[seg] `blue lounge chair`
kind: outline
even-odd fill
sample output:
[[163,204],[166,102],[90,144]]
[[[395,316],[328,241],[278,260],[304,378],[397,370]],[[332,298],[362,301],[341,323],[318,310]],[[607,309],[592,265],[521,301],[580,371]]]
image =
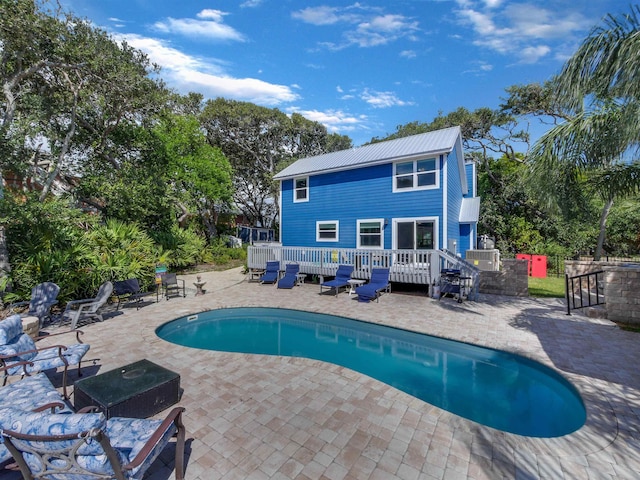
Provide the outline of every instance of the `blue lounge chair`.
[[378,301],[380,293],[382,290],[390,291],[389,274],[389,269],[383,268],[373,268],[371,278],[369,283],[356,288],[356,293],[358,296],[358,301],[363,302],[368,302],[374,298]]
[[341,287],[348,287],[354,267],[351,265],[339,265],[334,279],[330,281],[324,282],[320,284],[320,292],[322,293],[323,288],[335,289],[335,296],[337,296]]
[[264,274],[259,278],[260,283],[269,283],[273,284],[278,280],[280,265],[280,261],[267,261],[266,268]]
[[299,271],[299,264],[291,263],[293,264],[287,264],[283,278],[278,281],[277,288],[286,288],[291,289],[296,283],[297,279],[297,275]]

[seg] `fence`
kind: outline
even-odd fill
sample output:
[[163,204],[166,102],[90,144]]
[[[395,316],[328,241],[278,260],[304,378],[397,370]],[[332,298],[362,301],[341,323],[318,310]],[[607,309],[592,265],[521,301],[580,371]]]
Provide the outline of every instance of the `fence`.
[[339,264],[354,265],[353,278],[369,279],[373,268],[388,268],[391,282],[420,284],[430,286],[440,281],[440,272],[444,269],[459,269],[462,276],[471,278],[471,291],[468,296],[472,299],[477,299],[479,279],[479,269],[445,250],[389,250],[340,248],[288,247],[272,245],[250,246],[248,250],[247,266],[250,270],[264,268],[267,261],[278,260],[282,266],[288,263],[299,263],[301,273],[322,276],[335,276]]
[[[593,261],[593,256],[587,256],[567,257],[563,256],[547,256],[547,276],[564,277],[565,273],[565,261],[573,261],[577,260],[584,261]],[[630,257],[625,257],[603,256],[600,261],[607,262],[640,262],[640,256]]]

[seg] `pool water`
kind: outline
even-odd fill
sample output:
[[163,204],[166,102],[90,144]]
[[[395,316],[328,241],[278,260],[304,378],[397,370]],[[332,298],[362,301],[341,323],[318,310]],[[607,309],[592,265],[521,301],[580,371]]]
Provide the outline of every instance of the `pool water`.
[[343,366],[372,377],[431,404],[484,425],[508,432],[533,437],[557,437],[573,432],[584,424],[587,415],[578,391],[563,377],[544,365],[513,354],[422,334],[341,317],[293,310],[270,308],[230,308],[210,311],[176,319],[161,326],[155,331],[160,338],[179,345],[209,350],[300,357],[320,360]]

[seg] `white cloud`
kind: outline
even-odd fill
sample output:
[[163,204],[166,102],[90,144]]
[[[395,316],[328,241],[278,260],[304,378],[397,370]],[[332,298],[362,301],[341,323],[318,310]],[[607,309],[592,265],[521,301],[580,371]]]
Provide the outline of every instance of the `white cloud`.
[[530,64],[535,63],[541,58],[547,55],[551,50],[551,48],[545,45],[541,45],[539,46],[533,46],[524,48],[520,51],[521,63],[525,63]]
[[263,0],[247,0],[239,5],[242,8],[252,8],[261,5]]
[[342,23],[353,26],[351,30],[344,31],[340,42],[329,41],[319,42],[320,46],[333,50],[340,50],[351,46],[370,47],[387,44],[401,38],[408,38],[415,41],[414,34],[420,29],[417,21],[399,14],[381,14],[380,9],[372,8],[367,8],[357,2],[349,7],[340,8],[327,6],[309,7],[292,13],[292,18],[313,25],[319,26],[334,25]]
[[173,33],[191,37],[229,41],[245,41],[244,36],[233,28],[228,25],[224,24],[224,17],[228,14],[219,10],[211,9],[205,9],[197,14],[198,19],[189,18],[175,19],[169,16],[166,20],[155,22],[154,27],[159,31],[165,33]]
[[330,133],[353,131],[363,126],[368,121],[368,117],[364,115],[355,116],[340,110],[329,110],[325,111],[313,110],[304,110],[293,107],[286,110],[290,113],[298,113],[310,120],[318,122],[324,125]]
[[243,101],[247,101],[266,106],[272,106],[295,101],[300,97],[289,86],[274,84],[252,78],[236,78],[228,74],[225,63],[213,60],[197,58],[186,54],[167,45],[161,40],[135,35],[113,35],[117,41],[125,41],[130,45],[146,53],[152,62],[159,64],[163,69],[163,77],[167,83],[182,93],[193,91],[198,91],[208,98],[225,97]]
[[368,89],[366,89],[360,94],[360,98],[375,108],[386,108],[396,106],[404,106],[413,105],[413,102],[404,101],[398,98],[394,92],[380,92]]
[[292,13],[292,18],[314,25],[329,25],[337,23],[341,21],[348,21],[346,17],[338,15],[338,7],[321,6],[319,7],[308,7],[302,10]]
[[[563,10],[557,9],[543,8],[533,3],[512,3],[499,0],[456,0],[458,7],[454,12],[457,16],[459,25],[471,28],[474,33],[472,40],[475,45],[503,54],[519,58],[520,63],[533,63],[550,54],[553,48],[561,48],[557,41],[565,42],[577,33],[584,31],[590,24],[580,12],[577,1],[573,10],[566,6]],[[550,40],[556,40],[556,45],[549,44]]]
[[403,50],[405,51],[401,51],[399,55],[404,58],[411,59],[411,58],[415,58],[417,55],[415,51],[411,50]]

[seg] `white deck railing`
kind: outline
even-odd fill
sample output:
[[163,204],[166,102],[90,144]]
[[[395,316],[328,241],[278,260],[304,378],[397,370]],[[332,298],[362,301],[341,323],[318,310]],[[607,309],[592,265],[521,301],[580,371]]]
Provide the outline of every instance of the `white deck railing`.
[[479,281],[479,269],[446,251],[434,250],[396,250],[296,247],[286,247],[278,245],[248,246],[248,269],[264,269],[267,261],[279,261],[283,270],[287,263],[299,263],[301,273],[322,276],[334,276],[340,264],[354,265],[353,278],[369,279],[372,267],[390,268],[390,281],[395,282],[428,285],[439,284],[440,272],[444,269],[459,269],[462,276],[471,278],[471,288],[470,297],[475,298]]

